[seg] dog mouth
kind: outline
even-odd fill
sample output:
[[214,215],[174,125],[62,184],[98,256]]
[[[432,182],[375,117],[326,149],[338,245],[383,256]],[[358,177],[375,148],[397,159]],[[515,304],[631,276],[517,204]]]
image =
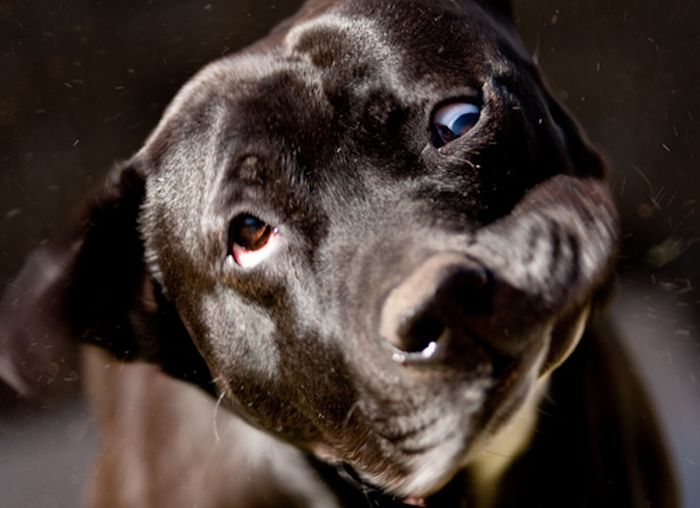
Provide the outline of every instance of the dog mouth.
[[409,507],[427,507],[427,498],[424,496],[415,496],[401,497],[388,494],[380,487],[371,483],[358,474],[353,467],[346,463],[342,463],[337,468],[337,474],[341,478],[354,489],[361,491],[368,501],[370,506],[384,506],[388,505],[396,507],[404,506]]
[[[385,298],[380,323],[380,336],[385,340],[365,342],[374,346],[373,353],[354,363],[360,382],[361,418],[354,422],[369,435],[359,448],[368,448],[369,452],[351,450],[344,464],[353,474],[345,474],[364,488],[420,503],[442,489],[459,471],[471,466],[495,442],[501,451],[501,436],[513,426],[539,383],[543,367],[552,353],[553,344],[575,344],[581,329],[555,337],[560,319],[530,315],[516,305],[513,314],[524,314],[510,320],[498,319],[509,315],[509,298],[519,296],[508,288],[499,288],[496,276],[481,277],[481,266],[455,255],[433,257],[419,269],[438,280],[426,296],[414,298],[412,279],[398,286]],[[505,454],[516,458],[531,436],[529,422]],[[486,310],[479,306],[479,297],[503,290],[503,296]]]
[[377,397],[381,390],[378,386],[374,393],[364,393],[347,428],[361,428],[363,437],[343,453],[338,453],[333,463],[338,469],[338,475],[361,492],[394,502],[388,506],[430,506],[428,499],[440,492],[491,443],[490,439],[511,421],[535,385],[542,349],[539,354],[512,362],[498,370],[484,367],[479,374],[447,368],[428,368],[419,361],[417,365],[410,363],[397,363],[397,373],[404,373],[401,393],[411,392],[410,401]]
[[[522,397],[514,396],[506,403],[513,411],[507,415],[487,415],[484,409],[461,421],[472,423],[454,426],[452,433],[430,446],[413,450],[403,456],[409,469],[401,475],[373,475],[365,473],[361,466],[345,462],[337,465],[337,474],[349,485],[360,492],[369,500],[371,505],[399,507],[417,506],[421,507],[442,506],[446,497],[450,498],[457,491],[463,491],[483,481],[479,469],[485,466],[490,473],[494,471],[493,453],[498,455],[498,462],[506,467],[523,452],[533,435],[536,410],[547,384],[547,382],[522,383],[520,393]],[[424,428],[419,428],[410,436],[401,436],[404,442],[412,442],[417,435],[430,434],[429,428],[436,426],[437,422]],[[499,422],[494,428],[493,421],[504,417],[512,419],[507,426]],[[407,446],[397,443],[397,450],[404,454]],[[499,472],[496,477],[490,476],[488,481],[501,477]],[[464,431],[465,428],[479,429],[473,432]],[[486,401],[483,407],[490,405],[492,401]],[[489,427],[494,433],[486,432]],[[507,443],[507,449],[502,448]]]
[[[436,446],[438,443],[424,442],[430,440],[434,432],[430,433],[440,421],[439,417],[434,417],[423,423],[419,423],[409,427],[404,426],[398,429],[384,429],[380,427],[375,428],[377,435],[390,444],[396,446],[399,451],[406,455],[411,455],[420,453]],[[423,437],[428,434],[427,438]]]
[[[349,484],[369,496],[389,500],[401,506],[424,506],[423,500],[438,490],[453,477],[456,471],[462,467],[463,458],[467,455],[474,436],[469,430],[480,428],[484,395],[476,396],[477,392],[484,393],[488,385],[483,383],[484,389],[463,389],[462,403],[458,405],[453,397],[438,404],[426,404],[409,414],[386,416],[379,414],[367,417],[367,408],[362,408],[358,421],[363,421],[363,439],[353,445],[351,450],[337,454],[335,463],[339,475]],[[379,409],[375,404],[374,411]]]
[[[341,462],[337,467],[338,474],[347,483],[370,498],[387,500],[407,506],[424,506],[427,499],[442,489],[463,466],[463,458],[467,453],[471,439],[455,430],[451,434],[437,441],[426,444],[411,442],[396,445],[392,459],[378,462],[384,466],[383,470],[373,473],[368,471],[366,464],[353,462]],[[376,463],[371,469],[377,470]]]

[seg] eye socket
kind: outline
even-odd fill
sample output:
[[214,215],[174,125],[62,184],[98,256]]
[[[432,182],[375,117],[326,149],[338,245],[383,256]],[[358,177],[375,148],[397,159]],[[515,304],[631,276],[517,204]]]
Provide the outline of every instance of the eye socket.
[[432,124],[437,140],[436,146],[440,147],[462,136],[472,129],[477,123],[480,117],[481,109],[477,104],[468,102],[457,102],[444,105],[436,110],[433,115]]
[[258,218],[250,214],[240,214],[233,219],[229,228],[229,236],[230,254],[235,262],[240,266],[244,268],[249,268],[256,265],[268,257],[275,244],[279,233],[278,228],[271,226]]

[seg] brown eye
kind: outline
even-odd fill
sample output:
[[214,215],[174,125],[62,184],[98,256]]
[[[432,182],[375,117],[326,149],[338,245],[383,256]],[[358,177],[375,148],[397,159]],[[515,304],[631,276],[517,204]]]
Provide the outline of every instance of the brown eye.
[[252,268],[263,261],[272,254],[279,239],[279,231],[277,227],[273,227],[254,216],[249,214],[241,214],[234,218],[230,225],[229,234],[229,254],[231,259],[242,268]]
[[248,214],[241,214],[232,221],[230,228],[230,236],[232,245],[236,245],[248,251],[257,251],[264,247],[268,242],[273,233],[273,228],[256,217]]

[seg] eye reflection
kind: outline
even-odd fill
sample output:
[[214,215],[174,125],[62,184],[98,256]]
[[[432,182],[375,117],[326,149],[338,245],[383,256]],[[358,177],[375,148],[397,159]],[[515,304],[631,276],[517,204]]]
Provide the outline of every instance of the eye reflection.
[[477,104],[466,102],[458,102],[444,105],[435,111],[432,122],[434,131],[437,137],[437,146],[442,146],[462,136],[468,132],[476,125],[480,117],[481,109]]

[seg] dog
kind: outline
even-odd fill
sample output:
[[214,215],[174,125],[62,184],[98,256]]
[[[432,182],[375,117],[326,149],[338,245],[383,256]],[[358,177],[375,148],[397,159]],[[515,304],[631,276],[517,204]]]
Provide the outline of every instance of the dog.
[[509,2],[493,0],[309,0],[265,39],[207,66],[180,91],[141,150],[109,174],[66,239],[35,252],[2,302],[0,374],[24,395],[46,395],[72,375],[78,342],[85,344],[84,382],[101,425],[103,441],[87,500],[91,506],[304,507],[647,507],[677,507],[672,469],[641,382],[599,312],[612,284],[618,237],[617,215],[606,184],[604,162],[554,98],[515,33]]

